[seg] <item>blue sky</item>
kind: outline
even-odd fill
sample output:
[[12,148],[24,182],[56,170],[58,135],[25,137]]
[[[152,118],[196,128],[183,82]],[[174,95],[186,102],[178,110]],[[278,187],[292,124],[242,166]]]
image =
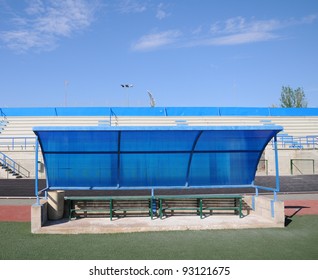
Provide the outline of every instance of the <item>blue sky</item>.
[[[266,107],[278,104],[282,86],[303,87],[310,107],[318,107],[318,1],[312,0],[240,0],[173,0],[169,1],[141,0],[120,0],[116,1],[94,0],[0,0],[0,107],[95,106],[149,106],[148,90],[152,92],[157,106],[231,106]],[[121,88],[122,83],[134,85],[129,88]]]

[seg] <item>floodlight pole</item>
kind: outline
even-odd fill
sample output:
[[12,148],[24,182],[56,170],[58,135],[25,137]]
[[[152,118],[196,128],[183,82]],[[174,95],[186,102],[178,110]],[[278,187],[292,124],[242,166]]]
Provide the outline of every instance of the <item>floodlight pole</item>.
[[68,83],[70,83],[66,80],[64,80],[64,106],[67,107],[67,91]]
[[[128,89],[133,87],[133,84],[121,84],[121,87],[124,88],[128,88]],[[127,94],[127,103],[128,107],[130,107],[129,92]]]

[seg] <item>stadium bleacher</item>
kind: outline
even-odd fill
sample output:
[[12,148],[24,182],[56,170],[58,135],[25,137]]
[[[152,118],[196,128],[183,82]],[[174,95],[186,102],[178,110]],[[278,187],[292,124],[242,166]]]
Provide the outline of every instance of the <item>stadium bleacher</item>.
[[[174,126],[178,125],[203,126],[271,125],[273,124],[283,126],[284,130],[278,135],[279,150],[312,150],[311,154],[305,153],[305,158],[314,160],[313,170],[318,170],[316,150],[318,146],[318,108],[239,108],[217,107],[175,107],[135,108],[83,107],[50,107],[48,108],[0,108],[0,151],[27,170],[33,175],[35,140],[35,136],[32,130],[33,126]],[[271,174],[270,160],[264,155],[263,160],[267,160],[269,166],[265,174]],[[5,172],[0,172],[0,178],[12,178]],[[301,154],[292,155],[292,159],[302,158]],[[270,144],[266,150],[270,154],[272,148]],[[289,173],[283,168],[283,173]]]

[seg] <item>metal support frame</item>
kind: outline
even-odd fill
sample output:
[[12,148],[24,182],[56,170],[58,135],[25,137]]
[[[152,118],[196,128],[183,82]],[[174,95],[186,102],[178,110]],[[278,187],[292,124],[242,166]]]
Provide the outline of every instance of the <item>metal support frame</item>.
[[39,150],[39,142],[38,137],[36,137],[35,146],[35,188],[36,204],[39,205],[40,205],[40,194],[44,192],[44,199],[48,199],[48,191],[49,189],[48,180],[46,180],[46,186],[44,189],[40,190],[39,189],[39,182],[38,184],[39,179],[38,174],[39,170],[38,168]]
[[275,134],[274,139],[274,144],[275,162],[275,167],[276,183],[276,187],[274,193],[274,197],[272,201],[271,202],[271,212],[273,218],[275,216],[274,207],[275,204],[274,204],[277,200],[277,192],[281,191],[280,190],[280,186],[279,171],[278,158],[277,141],[277,137]]
[[[189,180],[193,155],[201,151],[196,151],[196,146],[205,130],[199,129],[192,143],[191,150],[181,151],[176,151],[176,153],[188,153],[188,159],[187,168],[185,176],[185,181],[183,186],[172,186],[168,185],[158,186],[134,186],[134,187],[122,185],[120,170],[122,150],[121,151],[122,137],[122,130],[119,130],[117,136],[117,151],[112,151],[109,153],[117,154],[117,182],[113,187],[105,186],[94,187],[95,190],[100,190],[131,189],[135,190],[140,189],[151,189],[151,196],[154,197],[154,189],[185,189],[189,188]],[[250,184],[226,185],[191,185],[191,188],[195,189],[214,188],[242,188],[247,187],[255,189],[255,195],[252,200],[252,208],[255,209],[256,197],[258,196],[259,190],[263,190],[273,192],[273,199],[271,203],[272,216],[274,216],[274,206],[277,199],[277,194],[280,190],[280,186],[278,162],[277,137],[275,134],[273,143],[275,156],[276,187],[273,188],[254,185],[254,181]],[[39,192],[38,178],[38,174],[39,142],[40,140],[37,136],[35,145],[36,149],[35,156],[35,193],[37,201],[37,204],[40,204],[40,194],[45,191],[45,197],[47,197],[47,190],[79,190],[92,189],[92,186],[82,187],[56,186],[49,186],[47,181],[47,187]],[[239,152],[236,150],[230,150],[226,152]],[[151,153],[151,151],[144,152],[139,153]],[[222,151],[212,151],[214,152],[218,152],[222,153]],[[249,152],[253,152],[253,150],[249,150]]]
[[202,130],[200,131],[199,131],[193,143],[191,151],[189,158],[187,169],[186,178],[186,182],[185,186],[188,187],[189,185],[189,178],[191,166],[193,155],[194,151],[198,141],[201,136],[203,132]]
[[275,134],[274,139],[274,143],[273,141],[274,148],[275,168],[275,188],[266,187],[260,186],[255,186],[255,196],[252,197],[252,209],[255,210],[255,202],[256,204],[255,197],[257,197],[259,194],[259,190],[264,190],[273,192],[273,198],[271,201],[271,214],[273,218],[274,216],[274,207],[275,203],[277,200],[277,193],[280,192],[280,183],[279,172],[278,153],[277,137]]
[[121,150],[121,131],[118,131],[118,141],[117,158],[117,188],[120,188],[120,166]]
[[276,202],[276,196],[277,192],[281,191],[280,190],[280,186],[279,171],[278,155],[277,142],[277,137],[275,134],[274,139],[274,145],[275,161],[275,168],[276,182],[275,180],[276,184],[276,187],[274,192],[275,200]]
[[39,150],[38,152],[39,144],[38,137],[36,137],[35,146],[35,187],[36,203],[38,205],[40,205],[39,193],[38,188],[38,158],[39,158],[38,154]]
[[153,187],[151,190],[151,206],[150,204],[152,214],[156,213],[157,211],[157,207],[155,195],[155,190]]

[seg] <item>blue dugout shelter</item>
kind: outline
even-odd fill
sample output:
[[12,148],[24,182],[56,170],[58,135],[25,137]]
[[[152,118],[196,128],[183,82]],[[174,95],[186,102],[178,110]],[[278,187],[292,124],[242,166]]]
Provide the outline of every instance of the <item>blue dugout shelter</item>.
[[[274,192],[275,198],[279,188],[278,163],[277,157],[276,136],[283,128],[275,125],[261,126],[206,126],[122,127],[37,127],[33,129],[38,138],[45,164],[47,179],[47,190],[103,190],[126,189],[146,189],[153,190],[161,188],[179,189],[186,188],[226,188],[249,187],[255,188],[257,194],[259,188]],[[253,185],[258,163],[263,151],[268,143],[273,137],[276,159],[276,188],[270,188]],[[39,198],[38,184],[36,178],[36,194]]]

